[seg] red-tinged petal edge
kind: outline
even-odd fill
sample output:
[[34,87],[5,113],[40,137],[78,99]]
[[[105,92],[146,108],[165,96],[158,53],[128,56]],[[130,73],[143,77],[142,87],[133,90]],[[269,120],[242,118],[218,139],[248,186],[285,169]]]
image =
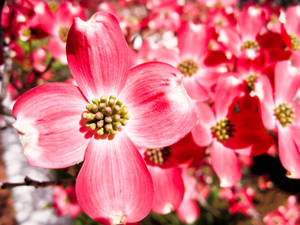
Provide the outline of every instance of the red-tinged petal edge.
[[113,15],[105,12],[99,12],[94,14],[89,21],[85,22],[78,18],[75,19],[75,21],[70,29],[67,41],[67,58],[70,69],[75,80],[78,85],[89,100],[95,97],[100,97],[104,94],[118,94],[122,88],[126,81],[126,72],[128,69],[131,61],[128,47],[117,20]]
[[168,168],[162,168],[155,166],[148,166],[148,168],[152,177],[154,188],[154,196],[152,208],[153,211],[160,214],[166,214],[172,211],[177,209],[183,199],[184,191],[184,186],[182,178],[180,169],[176,167]]
[[195,200],[191,199],[184,199],[179,207],[176,211],[178,216],[180,220],[186,223],[191,224],[195,222],[198,218],[200,213],[200,210]]
[[287,176],[290,178],[294,178],[299,179],[300,177],[300,155],[299,148],[296,144],[294,140],[293,141],[292,130],[288,127],[283,127],[279,126],[278,129],[278,136],[279,150],[279,154],[280,160],[282,164],[287,171]]
[[76,188],[76,192],[79,204],[88,215],[93,218],[100,221],[108,221],[112,224],[121,224],[127,222],[136,222],[143,219],[150,212],[153,199],[153,185],[151,177],[140,154],[124,132],[117,134],[113,140],[109,140],[93,139],[87,149],[84,162],[77,179]]
[[129,71],[128,80],[122,92],[119,97],[128,107],[130,118],[124,129],[132,141],[140,146],[144,146],[148,148],[152,148],[171,145],[190,132],[197,118],[195,109],[195,105],[187,94],[182,84],[182,76],[178,70],[168,64],[154,62],[142,64]]
[[87,144],[88,145],[89,139],[83,131],[80,124],[81,114],[85,108],[86,101],[77,87],[69,84],[61,83],[49,83],[30,90],[20,97],[15,104],[13,109],[13,113],[16,119],[14,126],[19,133],[24,147],[24,153],[31,165],[46,168],[59,168],[71,166],[82,161]]
[[211,148],[211,164],[217,175],[220,180],[220,186],[223,187],[231,187],[238,183],[241,177],[241,171],[238,159],[235,152],[231,149],[227,148],[222,144],[215,140],[214,140],[212,145]]

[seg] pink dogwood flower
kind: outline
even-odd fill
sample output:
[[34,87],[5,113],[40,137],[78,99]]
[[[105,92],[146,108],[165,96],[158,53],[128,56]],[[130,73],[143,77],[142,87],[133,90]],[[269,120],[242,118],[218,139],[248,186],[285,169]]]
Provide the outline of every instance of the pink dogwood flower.
[[287,176],[293,178],[300,178],[300,163],[299,165],[300,158],[299,147],[300,143],[299,134],[300,130],[299,117],[300,110],[299,103],[295,101],[296,95],[300,85],[300,74],[296,67],[293,67],[290,61],[283,61],[276,64],[275,68],[274,83],[274,91],[268,78],[264,76],[259,77],[256,86],[258,96],[260,100],[261,108],[261,113],[264,124],[266,128],[275,132],[278,132],[278,149],[280,160],[282,164],[288,172],[287,171]]
[[67,83],[51,83],[39,86],[25,93],[15,104],[13,111],[16,121],[14,125],[20,134],[24,145],[24,152],[30,165],[47,168],[60,168],[67,167],[83,161],[83,165],[76,180],[76,192],[79,205],[91,218],[107,223],[116,224],[133,223],[142,219],[151,211],[153,196],[153,182],[144,162],[136,146],[143,146],[153,148],[170,145],[177,141],[189,132],[194,124],[196,117],[193,104],[182,85],[182,75],[176,69],[169,65],[157,62],[144,64],[131,68],[131,55],[127,44],[116,19],[113,15],[103,12],[98,12],[86,22],[77,17],[70,29],[67,41],[67,57],[69,66],[77,86]]

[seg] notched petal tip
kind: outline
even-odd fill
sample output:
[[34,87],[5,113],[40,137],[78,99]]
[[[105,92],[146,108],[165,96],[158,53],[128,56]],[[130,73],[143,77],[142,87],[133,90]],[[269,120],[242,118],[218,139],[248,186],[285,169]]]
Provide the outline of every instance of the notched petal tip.
[[114,212],[111,217],[110,222],[111,225],[115,225],[126,224],[127,217],[121,212]]
[[174,206],[170,203],[166,203],[166,204],[163,209],[162,212],[163,214],[167,214],[172,212],[174,210]]
[[91,23],[96,22],[102,22],[110,20],[114,20],[114,22],[118,23],[118,21],[114,15],[108,12],[104,11],[99,11],[92,15],[92,16],[87,22]]

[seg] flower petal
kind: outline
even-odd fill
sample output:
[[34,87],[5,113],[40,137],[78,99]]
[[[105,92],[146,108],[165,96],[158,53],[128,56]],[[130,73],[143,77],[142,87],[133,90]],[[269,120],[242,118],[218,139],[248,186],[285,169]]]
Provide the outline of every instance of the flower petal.
[[220,180],[220,186],[223,187],[230,187],[235,185],[240,180],[241,176],[241,171],[240,167],[236,153],[232,150],[226,147],[218,141],[214,140],[212,145],[211,148],[211,162],[212,166]]
[[109,221],[114,224],[119,224],[122,222],[136,222],[144,218],[151,210],[153,198],[153,185],[151,177],[140,154],[124,132],[117,134],[113,140],[109,140],[93,139],[89,145],[86,152],[84,163],[77,178],[76,189],[77,198],[80,205],[89,216],[97,220],[104,220]]
[[169,160],[173,163],[177,165],[187,164],[192,167],[197,167],[201,162],[204,158],[206,154],[206,147],[201,147],[194,142],[191,132],[188,134],[183,138],[174,144],[170,146],[171,150],[171,155]]
[[300,76],[299,72],[297,68],[292,66],[290,61],[281,61],[276,64],[275,69],[275,95],[276,103],[281,104],[279,103],[286,102],[292,102],[295,97],[298,90],[299,90],[300,84]]
[[187,94],[182,85],[182,75],[174,67],[163,63],[153,62],[140,65],[134,68],[129,71],[127,83],[119,97],[128,106],[130,117],[127,124],[124,129],[132,141],[139,146],[144,146],[148,148],[152,148],[171,145],[187,134],[192,128],[196,120],[195,106]]
[[229,108],[232,104],[233,103],[235,98],[239,96],[241,94],[240,81],[236,78],[232,76],[229,76],[220,78],[217,84],[215,100],[215,107],[216,117],[217,121],[221,120],[225,118],[228,112]]
[[66,51],[66,44],[59,39],[59,37],[55,37],[55,36],[50,38],[48,45],[49,52],[50,52],[54,59],[59,60],[61,63],[66,64],[67,64]]
[[273,95],[273,90],[271,84],[269,80],[266,76],[262,76],[258,77],[256,82],[255,87],[257,94],[258,97],[260,101],[260,111],[262,119],[263,122],[265,127],[270,130],[274,130],[275,129],[276,121],[274,114],[275,105]]
[[78,18],[75,19],[75,21],[70,29],[67,42],[67,57],[70,69],[75,80],[78,85],[89,100],[95,97],[101,97],[104,93],[109,94],[118,94],[126,81],[126,71],[128,70],[131,60],[128,46],[122,33],[117,20],[113,15],[105,12],[99,12],[94,14],[90,20],[85,22]]
[[299,179],[300,177],[300,153],[298,147],[293,140],[292,131],[289,127],[284,127],[278,126],[278,133],[279,153],[280,161],[284,167],[288,172],[287,176],[291,178],[294,178]]
[[71,166],[82,161],[84,156],[85,149],[88,144],[89,140],[85,135],[80,124],[81,116],[86,104],[85,100],[78,88],[72,85],[63,83],[49,83],[32,89],[19,98],[15,104],[13,109],[13,113],[16,118],[14,126],[20,134],[23,141],[24,149],[24,153],[31,165],[46,168],[58,168]]
[[214,115],[212,110],[208,105],[208,104],[200,102],[197,102],[197,104],[198,122],[197,123],[192,130],[192,135],[194,140],[197,145],[202,146],[208,146],[212,141],[212,136],[211,127],[216,123]]
[[208,99],[209,99],[209,97],[208,90],[198,81],[200,80],[196,78],[198,77],[192,76],[194,77],[187,77],[183,79],[183,84],[186,90],[190,97],[198,101],[204,101]]
[[200,210],[195,200],[191,199],[184,199],[179,207],[176,211],[178,216],[180,220],[186,223],[191,224],[195,222],[198,219]]
[[172,211],[177,209],[183,199],[184,191],[184,186],[182,178],[180,169],[176,167],[168,168],[161,168],[157,166],[148,166],[148,168],[152,177],[154,188],[154,196],[152,208],[153,211],[160,214],[166,214]]
[[208,27],[202,24],[195,24],[191,22],[187,22],[182,25],[182,26],[178,32],[178,47],[180,51],[181,56],[184,58],[195,58],[200,59],[204,57],[207,51],[208,47],[207,48],[210,38],[210,33]]

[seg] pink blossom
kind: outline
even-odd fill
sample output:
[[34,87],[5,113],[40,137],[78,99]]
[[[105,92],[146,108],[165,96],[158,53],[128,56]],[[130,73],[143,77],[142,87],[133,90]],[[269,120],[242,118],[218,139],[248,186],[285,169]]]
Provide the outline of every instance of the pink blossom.
[[70,29],[67,41],[67,58],[70,69],[78,87],[68,83],[51,83],[39,86],[25,93],[15,104],[13,112],[17,120],[14,125],[20,134],[24,147],[24,152],[30,165],[47,168],[58,168],[67,167],[83,161],[83,165],[76,180],[76,192],[79,205],[92,218],[114,224],[137,222],[146,216],[151,211],[153,196],[153,185],[151,177],[141,156],[136,146],[155,148],[172,144],[189,132],[194,124],[196,115],[194,110],[194,106],[182,85],[182,76],[176,69],[169,65],[161,63],[147,63],[131,68],[131,55],[116,18],[110,14],[103,12],[98,12],[85,22],[77,17]]
[[66,52],[66,43],[69,29],[72,24],[73,19],[76,17],[80,17],[81,19],[85,19],[85,14],[83,9],[78,5],[73,4],[70,2],[60,2],[56,10],[51,15],[51,19],[49,19],[49,25],[46,31],[50,34],[50,38],[48,46],[51,54],[55,59],[65,64],[67,63]]
[[292,195],[288,197],[287,201],[286,206],[279,206],[276,210],[275,212],[271,212],[266,215],[263,220],[264,221],[266,225],[297,225],[300,216],[299,209],[297,201],[297,197]]
[[258,78],[260,89],[257,93],[260,100],[261,108],[261,114],[265,127],[268,129],[278,133],[278,148],[280,160],[282,164],[288,172],[287,171],[287,176],[291,178],[300,178],[300,166],[299,162],[300,158],[299,147],[300,143],[299,134],[300,129],[299,124],[299,103],[294,101],[300,85],[300,75],[298,69],[292,66],[290,61],[277,62],[275,69],[274,84],[274,91],[268,78],[263,76]]
[[58,214],[62,216],[68,215],[72,217],[72,218],[76,218],[81,211],[81,209],[77,202],[76,198],[75,189],[73,186],[68,186],[66,189],[60,186],[55,186],[53,190],[53,206],[57,211]]

